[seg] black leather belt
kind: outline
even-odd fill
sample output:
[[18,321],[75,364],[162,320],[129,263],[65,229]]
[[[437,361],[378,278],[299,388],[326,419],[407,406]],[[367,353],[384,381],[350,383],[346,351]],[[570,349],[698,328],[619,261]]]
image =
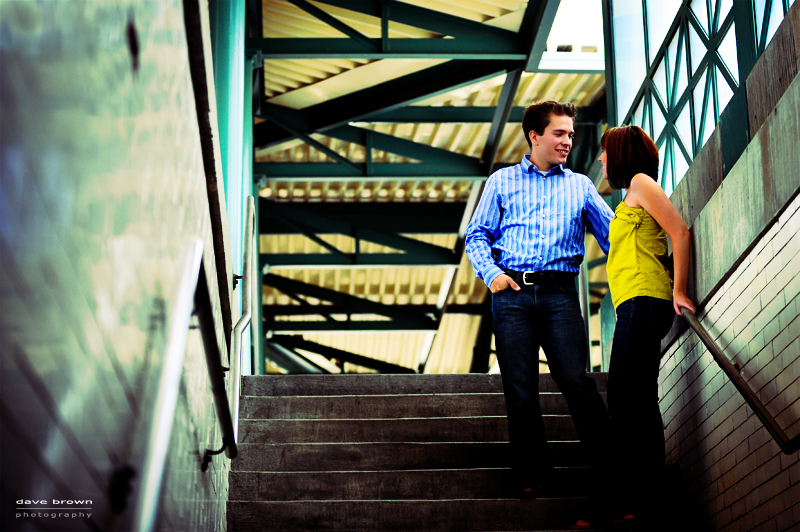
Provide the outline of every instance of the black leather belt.
[[516,282],[520,285],[529,286],[548,286],[575,287],[575,282],[576,274],[568,272],[556,271],[518,271],[505,269],[506,274],[510,276]]

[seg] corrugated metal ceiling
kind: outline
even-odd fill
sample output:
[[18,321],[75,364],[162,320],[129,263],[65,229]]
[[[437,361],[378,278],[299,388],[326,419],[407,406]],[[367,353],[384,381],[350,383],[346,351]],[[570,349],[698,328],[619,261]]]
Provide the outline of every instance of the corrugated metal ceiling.
[[[264,93],[269,103],[300,110],[443,62],[430,59],[269,59],[264,61]],[[468,372],[481,316],[462,314],[444,314],[437,332],[382,332],[302,333],[308,340],[414,369],[430,351],[425,371],[432,373]],[[260,197],[286,203],[349,202],[467,202],[475,180],[355,179],[274,179],[267,176],[259,193]],[[394,267],[390,268],[270,269],[276,274],[389,305],[436,304],[448,278],[448,267]],[[480,157],[490,128],[488,123],[354,123],[356,126],[472,157]],[[523,73],[512,105],[525,107],[534,100],[552,99],[570,101],[579,107],[590,107],[604,96],[604,75],[595,73],[536,73]],[[448,1],[423,0],[405,3],[517,32],[528,2],[512,0],[470,0]],[[289,1],[263,0],[264,37],[295,38],[348,37]],[[506,76],[501,75],[415,102],[417,106],[474,107],[497,105]],[[256,162],[334,162],[328,155],[297,138],[256,152]],[[447,304],[482,304],[488,292],[484,284],[476,279],[466,256],[462,256]],[[303,235],[261,233],[260,253],[324,253],[328,250]],[[381,38],[381,19],[326,4],[310,3],[370,38]],[[496,160],[516,164],[528,150],[518,123],[508,123],[502,133]],[[365,147],[314,133],[312,138],[354,163],[366,161]],[[443,36],[412,26],[389,22],[389,36],[400,38],[434,38]],[[265,305],[300,305],[296,300],[265,285],[262,297]],[[448,248],[455,246],[458,235],[418,234],[406,236]],[[353,253],[356,241],[345,235],[319,235],[321,239],[346,253]],[[373,149],[371,161],[414,165],[413,159]],[[393,250],[364,242],[360,252],[389,252]],[[320,316],[283,316],[277,320],[322,320]],[[602,255],[591,238],[586,260]],[[591,281],[604,282],[604,267],[592,270]],[[346,363],[345,371],[370,371]],[[382,319],[368,316],[358,319]]]

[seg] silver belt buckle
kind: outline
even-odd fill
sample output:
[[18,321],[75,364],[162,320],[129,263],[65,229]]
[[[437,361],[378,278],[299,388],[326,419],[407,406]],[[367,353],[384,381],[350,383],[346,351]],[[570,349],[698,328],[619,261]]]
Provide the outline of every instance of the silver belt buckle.
[[529,274],[533,275],[535,272],[530,271],[526,271],[522,273],[522,284],[528,286],[532,286],[536,283],[532,281],[528,281],[527,278],[528,274]]

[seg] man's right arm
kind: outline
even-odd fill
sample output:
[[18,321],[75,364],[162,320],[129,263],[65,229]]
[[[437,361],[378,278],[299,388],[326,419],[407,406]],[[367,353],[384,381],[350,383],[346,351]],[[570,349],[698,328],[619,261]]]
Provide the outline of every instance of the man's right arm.
[[483,279],[487,286],[491,288],[492,282],[500,275],[505,272],[496,264],[492,254],[492,245],[499,235],[501,215],[501,209],[497,198],[496,181],[494,177],[490,177],[487,181],[477,207],[467,228],[465,250],[473,266],[477,277]]

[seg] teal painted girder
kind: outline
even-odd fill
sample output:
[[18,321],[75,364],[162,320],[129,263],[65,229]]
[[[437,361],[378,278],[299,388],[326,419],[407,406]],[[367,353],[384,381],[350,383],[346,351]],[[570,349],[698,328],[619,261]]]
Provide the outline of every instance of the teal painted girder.
[[[300,179],[317,181],[322,180],[341,181],[349,178],[359,181],[366,179],[389,180],[407,179],[420,180],[484,180],[488,175],[476,158],[476,164],[459,168],[454,168],[446,163],[373,163],[368,171],[366,164],[362,163],[354,163],[361,170],[355,174],[350,168],[336,163],[255,163],[253,167],[255,176],[266,176],[267,180],[282,180],[295,178]],[[498,163],[493,166],[493,170],[499,169],[517,163]]]
[[[389,20],[443,35],[451,36],[457,38],[479,38],[489,35],[511,38],[516,37],[517,33],[484,24],[422,7],[412,5],[394,0],[319,0],[320,3],[334,6],[379,18],[383,20]],[[539,4],[534,1],[529,4]]]
[[348,125],[326,130],[323,134],[334,138],[379,150],[430,163],[437,163],[451,165],[457,171],[462,168],[470,169],[479,162],[476,158],[460,154],[439,148],[367,129]]
[[[347,221],[330,218],[306,209],[262,199],[262,208],[296,229],[330,251],[321,258],[314,259],[314,254],[295,254],[294,264],[303,264],[303,260],[327,260],[329,264],[345,264],[359,257],[370,257],[358,252],[360,241],[365,240],[405,252],[385,255],[394,255],[425,264],[445,265],[456,265],[460,257],[450,249],[402,236],[394,233],[381,231],[368,227],[364,227]],[[343,253],[328,243],[315,236],[322,231],[330,233],[334,232],[350,236],[356,240],[356,254]],[[261,266],[274,265],[268,261],[270,254],[261,254]],[[285,257],[281,260],[290,260]]]
[[260,258],[261,264],[273,267],[327,267],[334,266],[355,267],[401,267],[416,266],[439,267],[457,266],[460,258],[453,254],[437,256],[433,256],[429,253],[411,252],[409,253],[346,253],[341,255],[330,253],[303,253],[285,254],[275,253],[269,254],[261,253]]
[[373,369],[386,374],[410,374],[417,373],[412,369],[382,361],[336,348],[313,342],[296,336],[282,335],[274,335],[270,341],[281,345],[290,350],[300,349],[325,356],[327,358],[341,361]]
[[[313,210],[316,214],[358,225],[367,226],[377,230],[403,234],[457,234],[466,206],[466,202],[326,202],[313,203]],[[296,234],[296,230],[279,217],[271,214],[267,198],[259,198],[259,234]],[[326,225],[314,227],[316,234],[334,234],[338,232]]]
[[[379,112],[395,110],[418,101],[500,75],[521,65],[521,61],[483,61],[453,60],[399,78],[381,83],[364,89],[293,112],[287,109],[279,110],[291,119],[293,126],[302,131],[323,133],[328,129],[358,121],[365,117]],[[272,122],[268,120],[253,126],[254,142],[256,149],[269,147],[294,139],[294,135]]]
[[477,37],[469,39],[429,39],[397,38],[387,39],[387,51],[380,50],[381,39],[372,39],[378,49],[368,50],[361,43],[351,39],[333,38],[274,38],[248,39],[246,43],[247,49],[260,51],[264,59],[332,59],[336,58],[353,59],[443,59],[482,60],[515,60],[524,61],[528,55],[515,38]]
[[348,320],[348,321],[321,322],[317,321],[282,321],[265,324],[265,327],[275,332],[331,332],[338,331],[361,332],[419,331],[438,331],[438,323],[432,322],[425,324],[409,323],[401,320],[371,321]]
[[[328,302],[341,307],[352,309],[352,313],[384,316],[390,319],[389,321],[380,321],[360,322],[331,320],[324,322],[271,322],[265,323],[265,327],[275,331],[280,330],[326,330],[349,329],[348,324],[359,323],[376,324],[377,330],[434,330],[438,328],[438,320],[427,315],[408,310],[399,305],[386,305],[348,294],[272,274],[263,275],[263,285],[273,287],[289,296],[304,296]],[[325,305],[315,306],[323,316],[326,312]]]

